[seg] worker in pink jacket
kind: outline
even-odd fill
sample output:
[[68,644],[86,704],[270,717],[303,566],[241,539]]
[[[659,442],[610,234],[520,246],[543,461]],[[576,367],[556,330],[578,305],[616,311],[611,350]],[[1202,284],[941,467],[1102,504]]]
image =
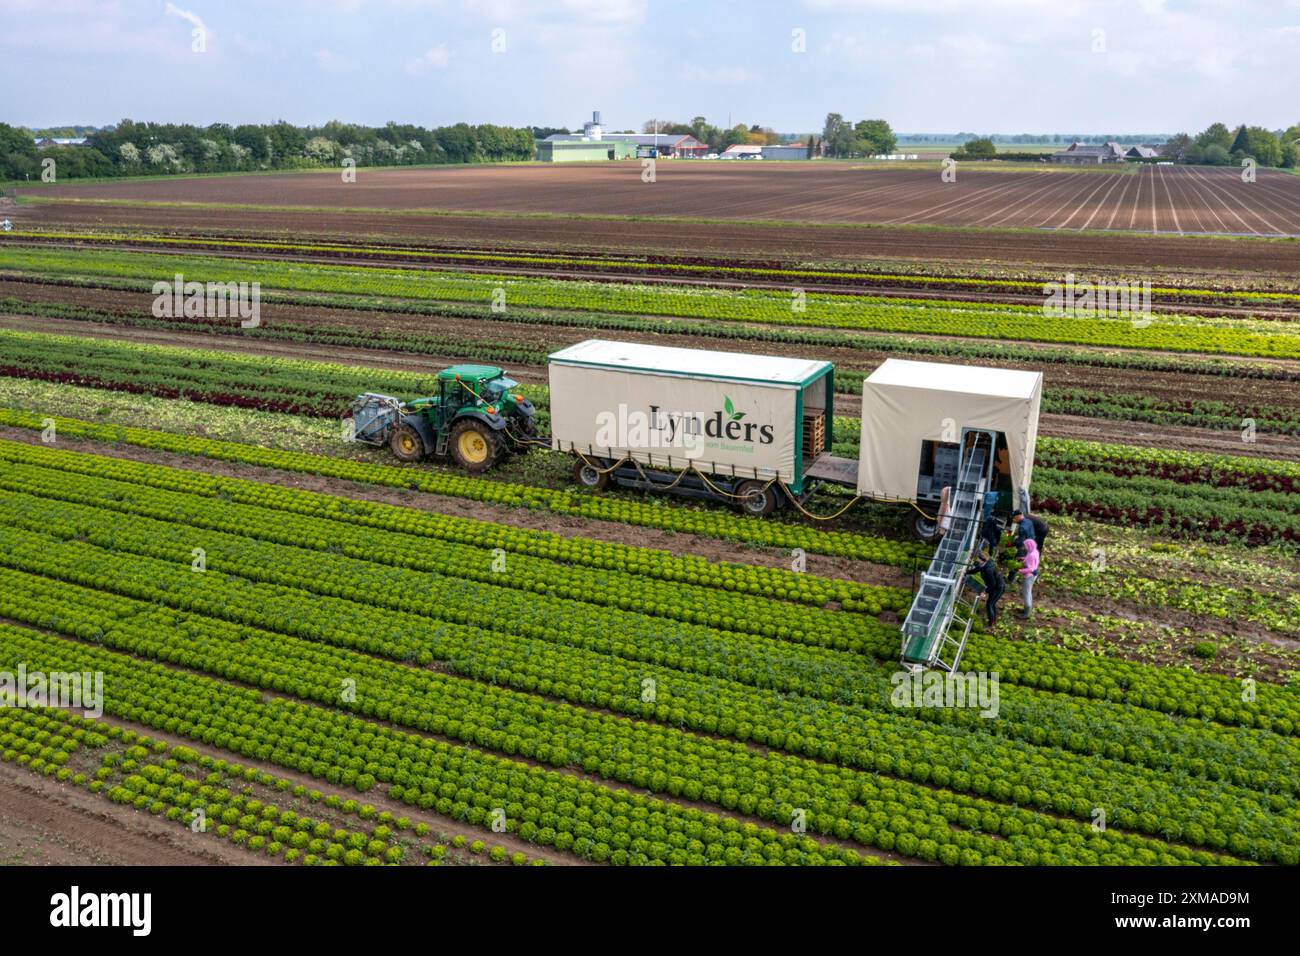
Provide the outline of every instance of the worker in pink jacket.
[[1036,542],[1032,538],[1024,541],[1022,547],[1022,566],[1019,570],[1023,604],[1022,618],[1026,620],[1031,618],[1033,609],[1032,592],[1033,585],[1038,575],[1040,559]]

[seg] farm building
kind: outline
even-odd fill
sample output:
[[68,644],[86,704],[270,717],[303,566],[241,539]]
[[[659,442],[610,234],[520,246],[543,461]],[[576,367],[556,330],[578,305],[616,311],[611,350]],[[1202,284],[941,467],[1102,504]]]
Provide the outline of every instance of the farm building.
[[708,145],[687,134],[648,134],[608,133],[603,130],[599,111],[595,111],[590,122],[585,123],[582,134],[568,133],[553,134],[538,144],[538,161],[562,161],[580,159],[624,159],[639,156],[655,156],[669,158],[698,158],[708,153]]
[[733,145],[726,148],[719,156],[723,159],[752,159],[761,158],[765,160],[805,160],[809,158],[809,150],[807,144],[797,143],[775,145]]
[[635,145],[613,140],[594,140],[583,137],[564,139],[550,137],[537,143],[537,161],[548,162],[602,161],[629,159],[636,157],[636,149]]
[[633,144],[636,148],[639,155],[654,155],[670,158],[700,158],[708,152],[709,147],[692,136],[685,134],[605,134],[605,138],[614,139]]
[[1130,159],[1153,159],[1158,158],[1161,154],[1161,147],[1157,145],[1150,145],[1144,144],[1129,148],[1125,154],[1125,158]]
[[767,145],[762,147],[762,155],[765,160],[805,160],[809,158],[809,152],[807,144],[801,143],[787,143],[789,144]]
[[1123,162],[1126,156],[1126,150],[1117,143],[1111,142],[1099,145],[1089,145],[1076,141],[1064,150],[1052,154],[1051,161],[1058,164],[1079,165],[1090,165],[1111,162]]

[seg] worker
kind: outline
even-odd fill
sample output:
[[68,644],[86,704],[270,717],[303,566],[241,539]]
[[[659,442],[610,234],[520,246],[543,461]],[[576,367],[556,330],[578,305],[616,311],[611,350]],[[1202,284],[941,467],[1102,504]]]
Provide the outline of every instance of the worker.
[[1034,542],[1039,548],[1039,561],[1043,561],[1043,545],[1047,544],[1048,538],[1048,523],[1036,515],[1031,515],[1026,516],[1034,526]]
[[[977,596],[981,593],[986,594],[986,618],[990,628],[996,625],[999,602],[1005,592],[1005,581],[987,547],[981,547],[979,554],[966,576],[966,580],[976,592]],[[978,582],[971,579],[977,575],[981,578]]]
[[981,532],[981,545],[991,553],[995,554],[1002,534],[1002,526],[996,517],[991,512],[985,519]]
[[1037,547],[1037,552],[1041,562],[1044,552],[1045,540],[1049,532],[1048,524],[1036,513],[1031,513],[1026,515],[1034,527],[1034,540]]
[[1034,527],[1032,523],[1020,508],[1013,512],[1008,529],[1013,535],[1013,543],[1019,553],[1025,541],[1034,539]]
[[1022,619],[1029,620],[1032,616],[1033,606],[1032,593],[1033,585],[1038,575],[1040,567],[1040,556],[1036,542],[1031,538],[1024,541],[1020,554],[1022,565],[1019,570],[1023,608],[1021,615]]
[[1026,540],[1035,540],[1040,558],[1043,553],[1045,542],[1049,529],[1045,521],[1035,514],[1029,514],[1018,508],[1012,515],[1011,527],[1015,532],[1014,544],[1019,551]]

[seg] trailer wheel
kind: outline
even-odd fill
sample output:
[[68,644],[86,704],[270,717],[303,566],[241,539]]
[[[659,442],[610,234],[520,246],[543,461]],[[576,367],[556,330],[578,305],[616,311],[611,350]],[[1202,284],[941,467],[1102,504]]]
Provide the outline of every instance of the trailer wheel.
[[452,427],[449,437],[449,442],[452,455],[459,466],[469,474],[480,474],[490,469],[499,457],[501,449],[501,441],[498,433],[477,419],[467,418],[458,422]]
[[935,544],[941,538],[938,521],[917,512],[914,518],[913,525],[914,532],[919,539],[928,544]]
[[607,487],[610,481],[610,472],[601,470],[594,462],[590,464],[582,458],[578,458],[575,463],[574,474],[575,481],[580,485],[591,490],[602,491]]
[[740,483],[736,488],[735,493],[739,500],[739,506],[744,514],[759,517],[766,517],[776,510],[778,500],[773,484],[754,480],[748,480]]
[[411,424],[402,424],[392,432],[389,442],[390,448],[393,454],[399,459],[406,462],[412,462],[424,459],[426,452],[423,441],[418,431]]

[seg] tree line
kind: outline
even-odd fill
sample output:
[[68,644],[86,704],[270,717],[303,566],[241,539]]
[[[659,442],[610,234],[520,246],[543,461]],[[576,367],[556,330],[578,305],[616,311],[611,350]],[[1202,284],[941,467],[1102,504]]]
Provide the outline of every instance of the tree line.
[[976,140],[987,140],[995,144],[1022,145],[1057,144],[1068,145],[1075,142],[1096,145],[1112,142],[1129,145],[1163,142],[1167,137],[1167,133],[1081,134],[1040,133],[1002,134],[979,134],[967,132],[960,132],[955,134],[900,134],[900,140],[905,144],[963,145]]
[[783,142],[783,137],[770,127],[755,124],[747,126],[741,122],[729,128],[712,125],[702,116],[696,116],[688,123],[666,120],[649,120],[644,123],[641,131],[646,134],[675,135],[690,135],[700,142],[709,146],[712,151],[719,152],[732,145],[775,145]]
[[37,150],[31,130],[0,123],[0,179],[38,179],[45,158],[55,158],[58,177],[119,176],[335,167],[350,158],[359,166],[385,166],[532,160],[535,146],[532,129],[461,123],[432,129],[395,123],[374,127],[332,121],[320,126],[297,127],[289,123],[197,126],[129,121],[91,132],[84,146],[56,146]]
[[1213,165],[1238,165],[1243,158],[1251,157],[1261,166],[1295,168],[1300,162],[1300,122],[1283,131],[1271,131],[1264,128],[1241,125],[1234,131],[1222,123],[1216,122],[1194,137],[1182,132],[1170,138],[1164,149],[1163,158],[1182,163]]
[[[1235,131],[1217,121],[1195,137],[1182,133],[1169,137],[1161,151],[1160,159],[1178,163],[1216,165],[1239,165],[1242,159],[1251,157],[1261,166],[1293,168],[1300,164],[1300,123],[1286,130],[1273,132],[1261,127],[1239,126]],[[1005,137],[989,136],[965,141],[960,150],[951,154],[953,159],[980,159],[997,157],[1002,160],[1024,158],[1029,154],[998,153],[996,142],[1007,142]],[[1117,137],[1100,141],[1126,143],[1132,142],[1132,137]],[[1075,140],[1087,143],[1097,141],[1097,136]],[[1159,139],[1154,137],[1142,142],[1156,143]]]
[[897,139],[888,122],[882,119],[864,120],[851,124],[838,113],[828,113],[823,128],[821,150],[824,155],[835,158],[847,158],[894,153],[897,147]]

